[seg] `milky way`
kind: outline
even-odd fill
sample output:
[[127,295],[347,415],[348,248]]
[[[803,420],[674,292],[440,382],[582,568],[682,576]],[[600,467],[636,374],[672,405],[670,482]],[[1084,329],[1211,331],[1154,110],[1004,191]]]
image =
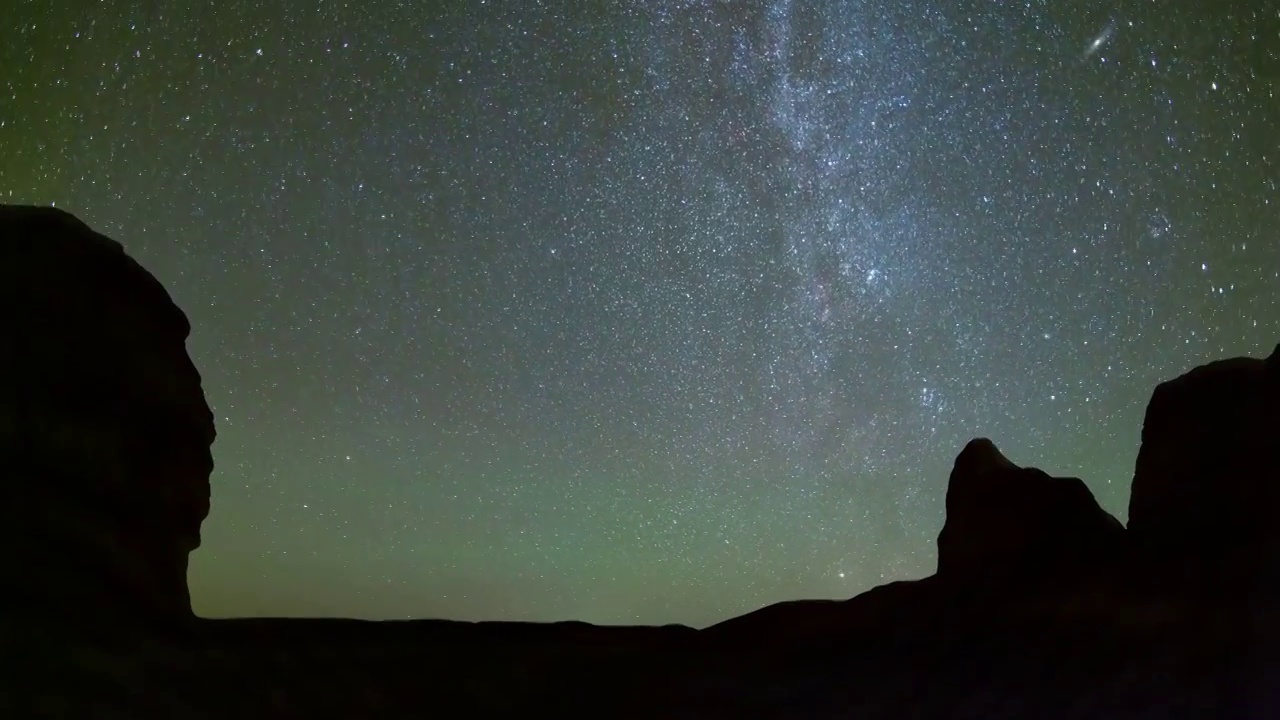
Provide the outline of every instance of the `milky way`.
[[850,596],[885,581],[932,573],[950,461],[971,436],[990,436],[1014,461],[1084,478],[1105,507],[1123,519],[1145,401],[1156,383],[1214,357],[1267,353],[1280,336],[1280,197],[1276,190],[1280,116],[1280,13],[1210,4],[1196,11],[1148,3],[828,2],[447,3],[444,11],[377,1],[290,11],[243,3],[135,5],[109,1],[82,13],[23,4],[0,41],[0,195],[7,201],[59,205],[119,240],[166,284],[193,321],[191,348],[219,423],[213,509],[190,572],[196,611],[212,615],[279,614],[705,624],[782,599]]

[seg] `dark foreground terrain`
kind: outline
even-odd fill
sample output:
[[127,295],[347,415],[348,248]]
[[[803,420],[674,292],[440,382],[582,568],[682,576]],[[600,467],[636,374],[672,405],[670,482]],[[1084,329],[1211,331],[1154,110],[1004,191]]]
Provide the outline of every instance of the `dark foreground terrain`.
[[1013,465],[986,439],[973,440],[959,453],[949,483],[937,574],[921,580],[891,583],[848,600],[784,602],[700,631],[684,627],[616,628],[573,623],[547,624],[271,619],[203,620],[192,615],[185,569],[208,511],[214,423],[184,343],[191,327],[162,286],[116,244],[59,210],[0,205],[0,315],[8,339],[0,345],[0,402],[2,586],[0,716],[97,718],[412,717],[530,716],[565,717],[1132,718],[1280,718],[1280,564],[1280,347],[1267,359],[1238,358],[1210,363],[1157,387],[1147,409],[1126,527],[1100,508],[1083,482]]

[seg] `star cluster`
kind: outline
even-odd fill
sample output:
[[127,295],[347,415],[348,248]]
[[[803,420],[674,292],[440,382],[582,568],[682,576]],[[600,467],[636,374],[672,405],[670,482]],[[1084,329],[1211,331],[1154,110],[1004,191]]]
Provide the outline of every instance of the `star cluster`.
[[110,0],[87,7],[22,2],[0,33],[0,200],[62,206],[121,242],[168,286],[195,328],[189,344],[219,423],[212,513],[189,572],[196,611],[210,615],[317,615],[708,624],[780,599],[850,596],[883,582],[931,573],[951,458],[971,436],[990,436],[1015,462],[1084,478],[1106,508],[1123,518],[1145,401],[1156,383],[1214,357],[1267,353],[1280,335],[1280,11],[1238,3],[797,2],[793,0],[657,0],[629,2],[132,3]]

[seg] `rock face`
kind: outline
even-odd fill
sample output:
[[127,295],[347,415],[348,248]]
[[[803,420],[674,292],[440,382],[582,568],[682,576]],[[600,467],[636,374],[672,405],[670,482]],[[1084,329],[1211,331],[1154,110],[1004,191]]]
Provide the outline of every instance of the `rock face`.
[[1206,364],[1157,387],[1147,408],[1129,504],[1129,529],[1134,541],[1153,561],[1194,580],[1212,572],[1216,582],[1230,584],[1265,579],[1274,585],[1280,545],[1280,349],[1279,345],[1268,359],[1236,358]]
[[0,351],[0,374],[5,380],[0,398],[0,440],[6,472],[0,487],[0,549],[3,553],[5,596],[30,599],[31,612],[67,613],[68,618],[128,614],[154,621],[192,617],[186,579],[187,555],[200,544],[200,525],[208,513],[213,421],[201,388],[201,379],[184,348],[190,325],[159,282],[124,252],[121,244],[100,235],[69,214],[49,208],[0,206],[0,322],[8,335]]
[[1053,477],[1037,469],[1019,467],[1006,459],[989,439],[981,438],[970,441],[955,461],[946,496],[946,520],[938,538],[938,576],[955,581],[1016,580],[1028,581],[1048,575],[1060,575],[1118,547],[1125,527],[1115,518],[1100,507],[1090,490],[1080,479]]

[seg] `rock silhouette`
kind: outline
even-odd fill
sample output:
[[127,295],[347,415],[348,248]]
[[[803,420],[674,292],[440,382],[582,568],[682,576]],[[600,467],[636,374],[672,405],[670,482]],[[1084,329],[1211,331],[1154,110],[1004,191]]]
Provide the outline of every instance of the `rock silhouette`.
[[202,393],[199,374],[184,350],[190,324],[159,282],[125,253],[121,245],[93,231],[67,213],[47,208],[0,206],[0,321],[8,335],[0,366],[6,389],[0,401],[0,443],[6,458],[3,535],[6,594],[41,591],[38,606],[50,611],[83,614],[110,607],[154,622],[192,616],[186,580],[187,555],[200,544],[200,524],[208,513],[213,419]]
[[988,439],[974,439],[958,455],[949,482],[937,573],[924,579],[893,582],[844,601],[797,601],[771,606],[703,630],[554,624],[259,619],[205,620],[192,616],[184,572],[208,509],[213,421],[184,345],[190,326],[159,283],[111,241],[65,213],[53,209],[0,206],[0,313],[12,340],[0,347],[0,369],[8,380],[0,397],[0,446],[4,453],[0,533],[5,562],[1,646],[14,670],[0,679],[0,717],[403,717],[528,714],[577,717],[1135,718],[1280,716],[1273,575],[1280,525],[1274,522],[1280,472],[1280,347],[1266,360],[1240,358],[1212,363],[1158,386],[1148,407],[1133,485],[1128,529],[1100,508],[1082,481],[1016,466]]
[[1129,533],[1168,580],[1215,589],[1263,591],[1276,595],[1280,508],[1280,344],[1268,359],[1236,358],[1209,363],[1157,387],[1147,409],[1129,505]]
[[938,538],[938,575],[964,582],[997,579],[1029,581],[1033,577],[1049,573],[1057,575],[1119,547],[1124,528],[1118,520],[1101,508],[1084,482],[1076,478],[1055,478],[1035,468],[1022,469],[1006,459],[989,439],[981,438],[970,441],[958,456],[950,478],[946,498],[946,520]]

